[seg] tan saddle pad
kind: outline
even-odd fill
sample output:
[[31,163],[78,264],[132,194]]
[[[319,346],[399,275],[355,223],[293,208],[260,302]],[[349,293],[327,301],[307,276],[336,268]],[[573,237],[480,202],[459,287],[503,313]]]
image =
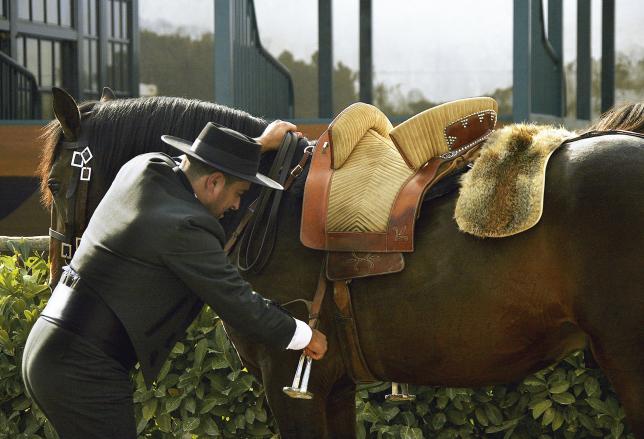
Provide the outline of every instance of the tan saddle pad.
[[462,179],[460,193],[455,210],[455,219],[461,231],[480,237],[505,237],[517,234],[530,228],[537,224],[542,215],[546,165],[551,155],[565,140],[576,136],[576,133],[560,128],[523,124],[513,124],[505,127],[493,133],[481,149],[480,154],[473,167]]

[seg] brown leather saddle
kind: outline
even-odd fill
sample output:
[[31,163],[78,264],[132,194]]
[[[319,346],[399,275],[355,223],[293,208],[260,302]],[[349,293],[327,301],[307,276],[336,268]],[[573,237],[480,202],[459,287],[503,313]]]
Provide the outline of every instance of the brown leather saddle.
[[326,272],[328,279],[335,281],[398,272],[405,268],[402,253],[414,251],[414,228],[423,198],[427,191],[445,176],[464,166],[473,159],[481,145],[493,131],[496,121],[497,104],[492,98],[472,98],[450,102],[427,110],[394,127],[380,110],[368,104],[360,103],[353,104],[337,116],[319,139],[313,151],[312,161],[305,187],[300,238],[303,245],[314,249],[327,251]]
[[305,186],[300,237],[304,246],[327,252],[315,296],[311,313],[312,322],[316,321],[328,279],[333,281],[333,295],[337,310],[335,317],[343,360],[347,366],[347,372],[355,383],[382,380],[371,372],[361,348],[348,285],[351,279],[398,272],[404,269],[403,252],[414,251],[414,228],[424,196],[429,189],[444,177],[465,166],[474,159],[478,149],[492,132],[496,122],[497,103],[491,98],[471,98],[447,103],[422,112],[394,128],[385,115],[373,106],[362,103],[353,104],[338,115],[319,139],[312,153],[312,160]]

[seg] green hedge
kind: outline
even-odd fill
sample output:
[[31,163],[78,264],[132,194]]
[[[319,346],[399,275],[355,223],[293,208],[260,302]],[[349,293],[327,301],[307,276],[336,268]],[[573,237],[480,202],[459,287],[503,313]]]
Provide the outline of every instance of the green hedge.
[[[516,384],[473,389],[419,387],[411,389],[417,394],[417,401],[396,404],[383,401],[390,388],[387,382],[360,388],[356,398],[358,437],[447,438],[489,437],[496,438],[538,438],[633,437],[625,426],[623,412],[612,389],[598,369],[586,369],[582,352],[577,352],[558,365],[545,369]],[[276,426],[265,401],[262,388],[242,367],[223,330],[221,323],[209,308],[205,308],[190,328],[184,340],[176,345],[151,391],[146,389],[140,371],[132,373],[136,388],[134,395],[138,432],[144,438],[247,437],[276,437]],[[51,293],[47,286],[48,266],[40,256],[32,256],[25,260],[17,253],[12,256],[0,256],[0,438],[54,438],[55,434],[40,412],[24,394],[20,372],[21,353],[28,333]],[[30,254],[24,247],[20,254]]]

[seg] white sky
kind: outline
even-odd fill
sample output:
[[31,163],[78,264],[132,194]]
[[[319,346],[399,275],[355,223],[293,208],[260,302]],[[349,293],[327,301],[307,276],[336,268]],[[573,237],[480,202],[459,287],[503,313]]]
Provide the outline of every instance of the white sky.
[[[512,0],[373,0],[373,47],[374,81],[400,86],[403,91],[418,89],[429,99],[442,101],[491,92],[496,88],[510,86],[512,79]],[[317,47],[317,0],[254,0],[262,44],[276,57],[284,50],[290,50],[296,58],[308,60]],[[166,30],[170,27],[183,27],[190,34],[214,30],[213,0],[140,0],[140,15],[143,27]],[[353,70],[358,70],[359,30],[359,0],[333,0],[333,40],[334,61],[349,65]],[[644,0],[616,0],[616,50],[644,57]],[[576,0],[564,0],[564,58],[567,63],[576,57]],[[594,57],[599,57],[601,49],[601,0],[592,0],[592,49]]]

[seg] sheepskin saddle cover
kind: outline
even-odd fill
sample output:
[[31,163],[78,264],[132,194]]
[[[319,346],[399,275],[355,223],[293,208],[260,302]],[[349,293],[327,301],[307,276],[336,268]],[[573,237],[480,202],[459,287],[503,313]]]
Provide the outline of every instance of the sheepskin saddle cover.
[[460,193],[455,210],[455,219],[461,231],[480,237],[505,237],[521,233],[537,224],[542,215],[546,165],[552,153],[567,139],[577,135],[573,132],[550,126],[540,126],[529,124],[515,124],[504,127],[492,134],[483,147],[472,169],[462,178]]

